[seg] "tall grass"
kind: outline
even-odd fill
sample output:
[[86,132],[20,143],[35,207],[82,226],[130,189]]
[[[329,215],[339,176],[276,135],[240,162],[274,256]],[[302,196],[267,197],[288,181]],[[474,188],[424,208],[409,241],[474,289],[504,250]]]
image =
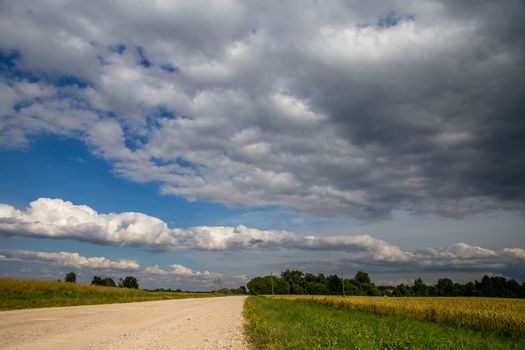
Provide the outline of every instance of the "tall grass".
[[354,296],[348,297],[326,296],[281,296],[289,300],[309,301],[327,305],[341,309],[363,311],[384,315],[395,315],[443,324],[486,331],[505,336],[525,336],[525,300],[520,299],[454,297],[372,297]]
[[525,339],[514,337],[503,337],[484,332],[419,321],[414,319],[392,315],[379,315],[368,312],[342,310],[318,303],[272,299],[264,297],[250,297],[245,303],[246,332],[251,343],[255,349],[275,350],[280,349],[292,350],[297,349],[379,349],[383,350],[406,349],[444,350],[455,349],[525,349]]
[[161,292],[152,292],[134,289],[109,287],[84,285],[77,283],[71,283],[50,281],[32,280],[0,279],[0,310],[4,310],[43,307],[115,303],[144,301],[187,298],[216,296],[216,294],[208,293]]

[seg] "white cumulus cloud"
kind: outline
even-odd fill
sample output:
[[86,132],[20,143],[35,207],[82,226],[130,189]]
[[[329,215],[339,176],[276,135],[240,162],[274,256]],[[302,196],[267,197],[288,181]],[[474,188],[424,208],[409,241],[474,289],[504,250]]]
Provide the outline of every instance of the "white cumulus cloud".
[[114,270],[122,270],[137,271],[140,269],[140,265],[134,260],[121,259],[116,261],[110,260],[104,257],[85,257],[75,252],[44,252],[28,250],[13,250],[1,249],[0,260],[5,261],[36,262],[45,262],[73,268],[103,269]]
[[86,205],[77,205],[60,199],[41,198],[30,203],[28,209],[20,210],[6,204],[0,204],[0,232],[7,235],[20,235],[32,237],[63,239],[70,239],[107,245],[137,246],[145,249],[161,251],[190,249],[220,251],[231,250],[244,250],[270,248],[364,251],[369,252],[376,260],[402,260],[407,258],[399,247],[367,235],[322,237],[310,236],[303,238],[286,231],[268,231],[251,228],[240,225],[236,227],[220,226],[201,226],[188,229],[169,228],[165,222],[157,218],[140,213],[132,212],[101,214]]
[[[449,246],[424,248],[411,251],[405,250],[394,244],[366,235],[307,236],[303,237],[287,231],[277,231],[261,230],[240,225],[235,227],[225,226],[200,226],[187,229],[171,228],[163,220],[141,213],[131,212],[102,214],[85,205],[78,205],[59,199],[42,198],[30,203],[28,208],[19,210],[7,204],[0,204],[0,233],[7,235],[14,235],[43,238],[64,239],[71,239],[105,245],[131,246],[154,251],[171,251],[196,250],[225,252],[278,250],[283,249],[305,251],[335,251],[348,254],[348,261],[390,268],[405,269],[481,271],[504,271],[512,268],[520,272],[525,264],[525,250],[518,247],[509,247],[499,250],[491,249],[460,242]],[[103,258],[84,258],[75,253],[32,253],[18,250],[16,256],[6,251],[0,251],[3,260],[26,257],[59,261],[70,266],[82,266],[138,269],[138,265],[133,261],[124,260],[113,262]],[[167,270],[156,265],[147,267],[144,271],[153,275],[205,277],[214,275],[208,271],[196,271],[181,265],[173,264]]]

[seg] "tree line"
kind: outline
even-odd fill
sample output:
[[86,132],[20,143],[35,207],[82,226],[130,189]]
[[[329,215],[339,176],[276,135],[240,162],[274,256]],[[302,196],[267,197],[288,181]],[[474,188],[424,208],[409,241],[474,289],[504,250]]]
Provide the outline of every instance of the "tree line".
[[[120,278],[117,285],[114,280],[110,277],[105,277],[103,278],[95,275],[91,281],[91,285],[114,287],[137,289],[139,288],[138,280],[132,276],[127,276],[124,278]],[[75,272],[70,272],[65,275],[64,281],[67,282],[75,283],[77,277]]]
[[255,277],[247,283],[250,294],[299,294],[322,295],[357,295],[380,296],[467,296],[525,298],[525,282],[520,285],[516,280],[498,276],[483,276],[480,281],[468,282],[464,284],[456,283],[448,278],[440,278],[435,285],[426,285],[421,278],[417,278],[412,285],[400,284],[396,286],[376,286],[366,272],[358,271],[353,278],[349,279],[333,275],[326,276],[322,273],[317,275],[296,270],[285,270],[279,277],[273,276]]

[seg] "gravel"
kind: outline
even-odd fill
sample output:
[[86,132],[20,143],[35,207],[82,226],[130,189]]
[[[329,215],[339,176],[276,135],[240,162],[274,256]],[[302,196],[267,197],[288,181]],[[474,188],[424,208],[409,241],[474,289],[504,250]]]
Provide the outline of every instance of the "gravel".
[[0,349],[217,349],[248,349],[244,336],[242,310],[246,297],[240,296],[226,297],[157,301],[134,303],[31,309],[0,312]]

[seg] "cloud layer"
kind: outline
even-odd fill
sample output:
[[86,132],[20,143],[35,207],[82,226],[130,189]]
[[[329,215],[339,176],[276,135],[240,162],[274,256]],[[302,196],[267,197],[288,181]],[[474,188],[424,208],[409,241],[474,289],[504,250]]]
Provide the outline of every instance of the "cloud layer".
[[[515,247],[493,250],[460,242],[446,247],[437,247],[406,251],[395,245],[368,235],[312,236],[301,237],[293,233],[281,231],[267,231],[244,227],[209,227],[205,226],[187,229],[169,228],[167,224],[159,219],[140,213],[120,213],[100,214],[86,206],[81,206],[59,199],[41,198],[31,203],[27,210],[18,210],[6,204],[0,204],[0,234],[61,239],[66,238],[106,245],[134,246],[153,251],[168,251],[197,250],[230,252],[234,251],[273,250],[285,249],[302,251],[339,252],[345,256],[342,264],[365,266],[391,271],[459,271],[508,272],[525,278],[525,249]],[[141,269],[137,261],[129,260],[110,261],[104,258],[84,258],[75,253],[42,253],[27,251],[12,251],[2,250],[3,259],[33,259],[58,262],[66,266],[133,270],[142,271],[144,276],[189,277],[203,281],[207,281],[219,275],[204,271],[194,271],[182,265],[173,264],[167,270],[156,265]]]
[[75,204],[61,199],[41,198],[30,203],[29,207],[24,210],[19,210],[7,204],[0,204],[0,234],[57,239],[71,239],[98,244],[108,245],[132,246],[155,251],[199,250],[220,251],[281,248],[312,250],[359,251],[371,251],[378,260],[404,259],[403,252],[398,248],[368,235],[323,237],[309,236],[303,238],[287,231],[267,231],[250,228],[240,225],[236,227],[218,226],[201,226],[187,229],[171,228],[162,220],[142,213],[132,212],[100,214],[88,206]]
[[[206,271],[195,271],[185,266],[178,264],[172,264],[166,269],[161,268],[157,265],[144,267],[134,260],[122,260],[114,261],[104,257],[85,257],[75,252],[47,252],[28,250],[22,250],[0,249],[0,264],[6,264],[15,263],[17,267],[22,268],[24,278],[53,278],[62,277],[60,270],[66,268],[74,271],[88,283],[94,275],[110,276],[115,279],[129,274],[139,279],[140,287],[153,288],[180,288],[194,290],[212,290],[220,287],[217,282],[220,278],[222,286],[235,288],[247,282],[247,277],[243,275],[228,275]],[[2,276],[9,276],[8,269],[3,265],[2,269]]]
[[412,281],[415,276],[425,275],[427,280],[431,281],[443,277],[458,277],[463,280],[478,278],[483,274],[491,274],[502,275],[524,281],[525,277],[525,250],[520,248],[506,248],[499,250],[489,249],[464,243],[458,243],[443,247],[436,247],[419,249],[414,251],[402,251],[402,258],[378,259],[372,252],[350,252],[346,257],[340,258],[324,259],[316,257],[308,260],[297,259],[283,263],[269,263],[264,267],[276,271],[288,269],[298,269],[304,271],[343,274],[352,274],[359,270],[368,272],[373,275],[392,276],[401,276]]
[[110,270],[139,271],[140,265],[134,260],[121,259],[117,261],[113,261],[103,257],[84,257],[75,252],[43,252],[28,250],[14,250],[0,249],[0,261],[36,262],[40,262],[56,264],[66,267],[83,269]]
[[[524,91],[525,81],[525,7],[521,1],[462,3],[447,0],[368,2],[355,1],[254,3],[231,0],[215,2],[183,1],[70,3],[19,1],[0,4],[0,144],[6,147],[30,147],[31,136],[46,133],[82,139],[94,153],[112,162],[116,173],[133,181],[159,181],[162,193],[193,199],[206,199],[234,206],[281,206],[318,215],[343,215],[368,220],[384,219],[397,209],[455,217],[491,210],[523,210],[525,199]],[[157,236],[159,246],[169,238]]]

